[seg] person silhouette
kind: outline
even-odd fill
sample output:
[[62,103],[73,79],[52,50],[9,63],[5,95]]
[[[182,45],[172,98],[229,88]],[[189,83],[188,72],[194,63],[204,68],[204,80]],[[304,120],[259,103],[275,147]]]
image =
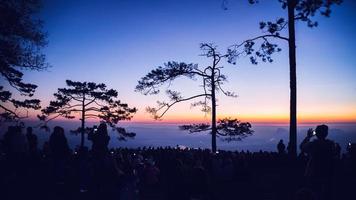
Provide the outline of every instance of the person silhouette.
[[351,176],[354,181],[355,179],[354,183],[356,183],[356,151],[356,143],[353,143],[349,142],[346,148],[347,153],[345,154],[346,164],[348,169],[351,169],[349,170],[350,178]]
[[66,160],[69,154],[69,148],[67,140],[64,133],[64,129],[61,127],[58,126],[54,127],[54,130],[50,137],[49,141],[49,145],[51,153],[51,155],[53,159],[54,172],[55,180],[57,184],[63,184],[64,182],[64,175]]
[[339,143],[335,143],[335,148],[334,146],[335,152],[335,157],[338,159],[342,158],[341,157],[341,147]]
[[110,172],[111,168],[111,164],[109,161],[108,151],[108,146],[110,138],[108,134],[107,127],[106,123],[101,123],[96,130],[95,126],[92,131],[88,135],[88,140],[92,140],[92,147],[91,151],[93,158],[93,176],[94,194],[101,198],[102,198],[102,195],[107,195],[110,187],[109,184],[113,177]]
[[101,123],[97,129],[97,130],[94,129],[88,136],[88,140],[91,140],[92,142],[92,152],[95,156],[100,157],[104,157],[108,152],[108,145],[110,140],[110,136],[108,135],[107,126],[105,123]]
[[277,147],[279,155],[280,154],[285,154],[286,153],[285,150],[286,146],[284,144],[282,139],[281,139],[278,144]]
[[[332,187],[331,189],[334,168],[335,152],[335,143],[332,141],[326,138],[328,134],[328,125],[318,125],[315,130],[311,129],[308,130],[306,138],[302,142],[300,146],[302,151],[308,155],[308,162],[306,167],[305,174],[307,181],[309,185],[318,195],[320,199],[327,199],[332,198]],[[315,135],[317,139],[310,141]]]
[[19,155],[20,154],[22,155],[26,153],[28,148],[28,146],[27,141],[25,136],[22,132],[22,128],[19,126],[9,126],[7,131],[4,135],[4,141],[6,148],[9,154],[15,154]]
[[30,155],[32,155],[36,154],[37,150],[38,140],[37,141],[37,137],[34,133],[33,135],[33,131],[32,127],[27,127],[27,131],[26,136],[28,143]]
[[49,142],[49,146],[51,151],[51,155],[55,158],[62,158],[67,156],[69,152],[69,148],[68,144],[67,139],[64,133],[64,129],[61,127],[58,126],[54,127],[54,130],[50,137]]
[[25,136],[22,132],[22,127],[18,126],[9,126],[7,131],[4,135],[4,143],[5,149],[11,170],[20,176],[24,173],[24,169],[26,157],[26,154],[28,150],[28,146],[27,141]]

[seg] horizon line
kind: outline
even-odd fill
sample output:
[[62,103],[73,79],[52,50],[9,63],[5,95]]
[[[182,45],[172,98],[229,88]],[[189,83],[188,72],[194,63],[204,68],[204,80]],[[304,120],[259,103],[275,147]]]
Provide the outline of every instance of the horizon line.
[[[163,124],[161,125],[168,124],[188,124],[211,123],[210,120],[155,120],[151,119],[153,120],[124,120],[119,122],[118,124]],[[300,122],[298,122],[298,125],[322,124],[356,124],[356,119],[355,121],[329,120],[312,121],[306,120],[300,120]],[[254,124],[261,125],[289,125],[289,121],[287,120],[269,120],[271,121],[263,120],[239,120],[242,122],[248,122],[252,124],[253,126]],[[78,123],[79,119],[75,120],[65,119],[55,119],[57,120],[53,120],[50,124],[57,122],[64,123],[62,122],[74,123]],[[40,124],[40,120],[30,119],[31,118],[23,120],[25,122],[34,122],[38,121]],[[95,120],[91,119],[86,121],[88,123],[98,123],[101,121],[99,120]]]

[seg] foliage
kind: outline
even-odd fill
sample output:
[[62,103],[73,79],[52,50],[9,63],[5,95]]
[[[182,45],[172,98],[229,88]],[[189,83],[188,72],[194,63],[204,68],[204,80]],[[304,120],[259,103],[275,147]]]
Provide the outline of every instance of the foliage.
[[[178,62],[173,61],[164,64],[164,66],[160,66],[150,72],[139,80],[135,90],[144,94],[145,95],[158,94],[163,85],[168,84],[168,89],[165,91],[169,101],[157,101],[157,107],[147,107],[146,111],[150,113],[157,120],[161,119],[175,104],[182,102],[199,99],[191,104],[192,107],[200,106],[202,111],[206,113],[212,112],[212,126],[215,127],[216,123],[215,119],[216,117],[216,100],[215,93],[220,92],[229,97],[237,97],[236,93],[224,90],[222,86],[227,80],[226,76],[222,72],[223,67],[218,65],[221,59],[229,58],[229,54],[222,54],[218,52],[216,47],[212,44],[202,43],[199,48],[204,52],[200,55],[212,59],[211,65],[203,68],[199,68],[198,64]],[[200,80],[202,84],[202,92],[193,96],[185,97],[179,92],[169,89],[173,81],[180,77],[186,77],[193,80]],[[207,124],[199,124],[197,125],[188,125],[180,127],[183,130],[188,130],[191,132],[200,132],[195,130],[211,130],[213,135],[219,134],[221,136],[228,136],[230,137],[242,135],[249,131],[242,131],[242,126],[235,126],[235,131],[229,133],[225,131],[229,130],[221,128],[219,133]],[[222,126],[226,120],[220,120]],[[240,124],[238,120],[234,119],[236,124]]]
[[[296,51],[295,28],[295,23],[299,21],[307,23],[308,27],[314,27],[319,24],[311,19],[318,13],[329,18],[331,11],[330,7],[335,4],[339,5],[343,0],[278,0],[281,4],[283,9],[287,9],[288,20],[280,18],[274,21],[260,22],[259,26],[263,33],[262,35],[246,40],[239,44],[232,45],[228,50],[229,57],[227,61],[236,65],[236,59],[242,56],[248,56],[252,64],[258,64],[257,60],[261,60],[264,62],[273,62],[271,55],[282,50],[277,45],[274,40],[283,40],[288,42],[290,81],[290,138],[289,145],[290,143],[289,154],[295,158],[297,154],[296,148],[297,140],[297,96]],[[257,3],[259,0],[248,0],[252,4]],[[288,37],[282,35],[288,30]]]
[[[119,138],[132,137],[136,135],[132,133],[127,133],[124,129],[116,127],[117,123],[122,120],[130,120],[133,116],[133,114],[138,110],[135,108],[131,108],[126,104],[117,99],[118,93],[115,89],[107,89],[106,85],[102,83],[98,84],[93,82],[78,82],[66,80],[67,88],[59,88],[56,94],[54,94],[55,100],[51,101],[48,107],[42,109],[42,114],[37,117],[44,122],[44,127],[46,127],[47,122],[48,122],[59,117],[63,117],[68,119],[72,119],[76,118],[76,114],[80,115],[80,119],[84,125],[85,120],[93,118],[94,119],[98,119],[106,123],[119,133]],[[88,131],[85,131],[83,126],[72,132],[85,132],[90,131],[90,129],[85,129]]]
[[[272,55],[273,54],[281,51],[276,42],[276,38],[278,40],[290,41],[288,37],[283,35],[287,28],[288,20],[282,17],[280,17],[273,21],[263,21],[259,23],[259,27],[263,33],[262,35],[246,40],[238,44],[233,45],[228,48],[228,63],[236,64],[237,59],[242,56],[248,56],[252,64],[258,64],[258,60],[261,60],[263,62],[273,62]],[[295,13],[294,20],[304,22],[306,22],[308,27],[312,28],[318,26],[318,21],[313,21],[313,17],[318,13],[323,16],[329,17],[331,13],[331,5],[338,5],[342,3],[342,0],[295,0],[296,4],[294,5]],[[288,0],[277,0],[280,2],[283,9],[286,9],[288,4]],[[257,0],[249,0],[249,3],[254,4],[260,2]]]
[[193,107],[197,106],[201,106],[203,112],[210,112],[211,108],[207,102],[211,99],[212,85],[216,86],[216,91],[220,91],[227,96],[236,97],[236,96],[233,92],[225,91],[222,87],[223,83],[227,81],[225,75],[221,74],[222,67],[217,66],[221,59],[227,57],[227,55],[221,55],[216,51],[216,47],[211,44],[207,44],[203,43],[200,47],[204,53],[201,55],[213,59],[212,66],[205,67],[204,69],[199,69],[198,64],[178,62],[173,61],[164,64],[164,67],[160,66],[150,72],[139,80],[135,90],[141,92],[145,95],[152,94],[157,94],[161,91],[159,88],[165,84],[171,85],[174,80],[179,77],[186,77],[194,80],[200,78],[202,82],[203,92],[200,94],[188,97],[183,97],[180,92],[168,89],[165,91],[169,99],[169,102],[163,101],[157,101],[157,107],[147,107],[145,110],[152,114],[155,119],[161,119],[170,108],[177,103],[192,100],[198,98],[203,98],[203,100],[195,102],[191,104]]
[[[33,15],[40,9],[40,2],[36,0],[27,1],[17,0],[0,1],[0,78],[4,80],[0,84],[6,84],[16,90],[21,96],[32,97],[37,87],[35,84],[27,83],[23,82],[23,70],[36,70],[38,71],[46,69],[49,65],[45,61],[45,55],[41,53],[41,49],[47,45],[46,35],[42,30],[42,21],[33,17]],[[0,99],[1,103],[0,108],[0,121],[17,121],[28,116],[21,114],[20,109],[40,109],[40,100],[34,99],[17,100],[12,97],[12,91],[4,85],[0,85]]]
[[[252,135],[254,131],[252,130],[252,126],[250,123],[246,122],[240,122],[239,120],[235,119],[228,118],[224,118],[217,121],[217,135],[222,137],[223,135],[222,140],[230,142],[231,141],[239,141],[248,136]],[[211,125],[207,123],[199,123],[201,124],[197,124],[183,125],[179,127],[182,130],[186,130],[192,133],[200,132],[211,131],[212,129]]]

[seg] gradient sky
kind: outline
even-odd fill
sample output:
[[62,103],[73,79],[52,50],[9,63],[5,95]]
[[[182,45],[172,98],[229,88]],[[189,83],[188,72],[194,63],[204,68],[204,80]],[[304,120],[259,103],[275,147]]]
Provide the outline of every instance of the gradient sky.
[[[171,60],[197,63],[203,66],[210,61],[200,56],[199,43],[212,42],[219,46],[220,51],[224,52],[228,46],[259,34],[258,22],[262,20],[273,20],[287,15],[277,1],[264,1],[254,6],[249,5],[247,1],[233,0],[229,1],[228,10],[222,8],[221,0],[152,0],[82,1],[46,0],[40,17],[46,22],[44,28],[48,33],[49,46],[44,50],[49,63],[54,67],[42,72],[26,72],[25,79],[39,86],[35,96],[43,101],[46,106],[57,88],[65,86],[65,80],[102,82],[113,88],[118,90],[120,99],[139,109],[133,121],[153,121],[143,109],[147,106],[154,106],[156,101],[164,99],[164,95],[146,96],[133,91],[138,80],[153,68]],[[296,24],[298,97],[298,110],[299,122],[345,122],[356,121],[356,58],[354,54],[356,45],[355,31],[356,9],[356,1],[345,0],[344,4],[333,8],[331,18],[315,17],[319,22],[319,27],[310,29],[303,23]],[[281,42],[282,52],[274,56],[275,63],[267,64],[251,65],[247,58],[238,60],[238,64],[235,66],[222,62],[229,81],[224,87],[239,94],[238,98],[219,96],[218,113],[219,117],[230,116],[254,122],[287,122],[289,114],[289,69],[286,43]],[[208,120],[198,108],[190,109],[190,103],[184,103],[177,106],[167,114],[163,122],[179,121]],[[198,92],[200,83],[185,79],[181,79],[172,87],[180,90],[186,96]]]

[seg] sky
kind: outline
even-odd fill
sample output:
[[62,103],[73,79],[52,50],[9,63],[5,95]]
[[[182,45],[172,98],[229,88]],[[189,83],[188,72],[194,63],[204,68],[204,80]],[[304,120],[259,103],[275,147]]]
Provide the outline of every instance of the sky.
[[[263,20],[274,20],[280,17],[286,17],[286,11],[282,9],[277,1],[262,1],[256,5],[249,5],[246,1],[228,0],[227,9],[223,9],[222,0],[143,0],[93,1],[50,0],[44,2],[40,15],[44,22],[44,29],[48,34],[49,45],[43,51],[52,67],[45,71],[40,72],[26,71],[24,79],[38,85],[35,97],[41,99],[43,106],[47,106],[57,88],[65,87],[65,79],[102,83],[117,90],[122,101],[138,108],[139,112],[133,117],[133,122],[155,122],[145,110],[146,106],[154,106],[156,101],[166,99],[164,94],[146,96],[134,91],[137,81],[151,70],[169,61],[196,63],[203,67],[209,65],[209,59],[200,56],[199,44],[205,42],[216,44],[220,52],[225,52],[228,46],[260,34],[258,23]],[[320,26],[310,29],[303,22],[296,23],[298,100],[298,123],[309,122],[356,122],[356,58],[354,51],[356,44],[354,20],[356,19],[356,1],[346,0],[341,6],[334,7],[330,18],[315,16]],[[242,58],[237,61],[237,65],[231,65],[224,61],[222,62],[223,70],[229,81],[225,84],[225,88],[238,94],[237,99],[218,95],[218,117],[236,117],[244,121],[274,123],[288,122],[289,114],[289,72],[287,43],[278,42],[283,51],[273,56],[274,62],[251,65],[248,58]],[[170,122],[209,121],[209,116],[201,112],[199,108],[191,108],[190,103],[182,103],[170,110],[160,123]],[[172,88],[181,91],[184,97],[201,92],[200,82],[183,78],[173,83]]]

